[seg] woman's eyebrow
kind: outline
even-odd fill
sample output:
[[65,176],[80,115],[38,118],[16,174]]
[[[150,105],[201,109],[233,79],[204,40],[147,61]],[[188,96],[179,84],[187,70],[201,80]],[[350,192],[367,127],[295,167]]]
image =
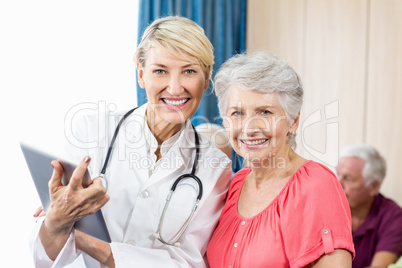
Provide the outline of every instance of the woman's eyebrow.
[[[160,63],[154,63],[150,64],[150,66],[164,68],[168,68],[168,66],[164,64]],[[191,63],[187,64],[183,66],[180,67],[182,68],[188,68],[194,66],[200,66],[200,64],[196,63]]]
[[[259,106],[254,108],[255,110],[268,109],[275,109],[278,107],[274,106],[265,105],[263,106]],[[230,109],[237,109],[241,108],[242,105],[237,105],[239,106],[231,106],[227,109],[229,110]]]
[[257,110],[264,109],[273,109],[278,108],[276,106],[264,105],[265,106],[260,106],[256,107]]
[[189,64],[182,66],[182,68],[186,68],[191,67],[195,65],[196,66],[200,66],[200,64],[196,63],[189,63]]
[[167,66],[163,64],[157,63],[153,63],[149,65],[152,66],[163,68],[167,68]]

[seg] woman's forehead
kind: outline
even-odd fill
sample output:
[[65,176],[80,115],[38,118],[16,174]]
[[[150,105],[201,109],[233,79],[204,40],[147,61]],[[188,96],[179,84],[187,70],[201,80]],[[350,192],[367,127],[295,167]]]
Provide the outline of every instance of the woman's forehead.
[[189,64],[201,66],[200,61],[195,57],[188,54],[188,53],[177,50],[162,48],[155,46],[151,46],[148,51],[146,55],[146,61],[150,64],[158,62],[159,63],[164,65],[168,65],[173,61],[177,62],[181,62],[183,64]]
[[[257,90],[252,90],[244,89],[240,87],[236,86],[233,86],[229,88],[229,95],[228,93],[229,102],[235,102],[240,101],[247,104],[260,103],[266,103],[267,105],[271,104],[272,105],[280,105],[279,101],[279,97],[277,93],[273,92],[274,93],[267,93],[261,92]],[[252,99],[254,101],[249,101]]]

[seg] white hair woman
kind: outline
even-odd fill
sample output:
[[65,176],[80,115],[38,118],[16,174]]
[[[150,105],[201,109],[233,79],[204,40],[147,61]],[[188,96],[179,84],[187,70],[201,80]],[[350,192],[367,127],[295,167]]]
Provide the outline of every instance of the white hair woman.
[[[109,121],[110,115],[88,115],[76,126],[73,139],[89,144],[98,141],[99,146],[88,148],[78,148],[70,144],[67,154],[73,159],[83,159],[68,186],[61,185],[62,167],[57,161],[52,162],[55,171],[49,183],[51,203],[45,219],[38,220],[32,247],[36,266],[45,267],[206,267],[205,256],[207,244],[223,207],[231,173],[231,164],[227,156],[207,141],[205,137],[197,134],[189,119],[197,110],[204,92],[208,86],[213,63],[213,48],[202,28],[192,21],[182,17],[166,17],[154,21],[145,31],[136,52],[136,59],[139,85],[146,90],[148,102],[134,111],[127,113],[118,133],[110,161],[104,143],[111,140],[115,129],[114,121]],[[74,229],[75,222],[101,208],[111,239],[110,244]],[[89,165],[94,182],[87,188],[82,188],[80,183],[84,172]],[[105,161],[108,170],[102,173],[102,178],[97,177]],[[175,190],[168,204],[166,200],[173,186]],[[181,180],[184,173],[193,175]],[[198,138],[200,143],[198,154],[196,146]],[[111,128],[103,132],[101,126]],[[194,208],[198,208],[193,215]]]
[[215,78],[215,89],[219,102],[219,109],[233,149],[250,163],[233,177],[224,209],[207,250],[210,267],[350,267],[354,252],[351,234],[351,224],[350,211],[343,190],[336,177],[328,168],[316,162],[304,159],[295,152],[295,134],[298,128],[303,96],[303,89],[300,79],[294,70],[284,61],[267,52],[262,51],[257,53],[236,55],[223,64]]

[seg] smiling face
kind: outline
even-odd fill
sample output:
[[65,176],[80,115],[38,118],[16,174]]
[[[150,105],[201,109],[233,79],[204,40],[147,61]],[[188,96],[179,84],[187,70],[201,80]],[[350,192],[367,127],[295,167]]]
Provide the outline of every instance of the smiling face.
[[185,54],[182,59],[177,58],[166,51],[158,47],[151,47],[147,53],[145,66],[137,65],[139,85],[146,90],[149,104],[147,108],[147,113],[148,125],[151,119],[153,123],[176,124],[180,124],[184,122],[194,114],[198,108],[204,91],[208,86],[209,82],[208,71],[203,70],[197,58]]
[[298,124],[298,119],[292,124],[288,123],[284,109],[281,106],[277,94],[271,93],[262,93],[255,91],[244,90],[238,87],[232,87],[229,92],[228,107],[224,124],[229,134],[230,141],[234,150],[251,163],[265,163],[273,158],[283,157],[286,161],[290,147],[287,141],[288,132],[296,131]]

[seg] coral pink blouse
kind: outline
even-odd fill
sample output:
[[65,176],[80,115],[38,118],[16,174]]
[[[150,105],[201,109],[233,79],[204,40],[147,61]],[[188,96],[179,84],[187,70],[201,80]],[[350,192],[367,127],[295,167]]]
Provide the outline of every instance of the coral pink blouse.
[[349,206],[342,188],[334,174],[326,167],[313,161],[306,161],[292,176],[274,200],[260,213],[250,218],[242,217],[237,211],[237,205],[240,193],[245,179],[252,169],[246,166],[233,177],[229,191],[226,204],[223,209],[217,228],[214,233],[207,249],[207,258],[211,268],[264,267],[305,267],[324,254],[330,253],[339,248],[350,251],[354,258],[354,248],[351,229],[351,218]]

